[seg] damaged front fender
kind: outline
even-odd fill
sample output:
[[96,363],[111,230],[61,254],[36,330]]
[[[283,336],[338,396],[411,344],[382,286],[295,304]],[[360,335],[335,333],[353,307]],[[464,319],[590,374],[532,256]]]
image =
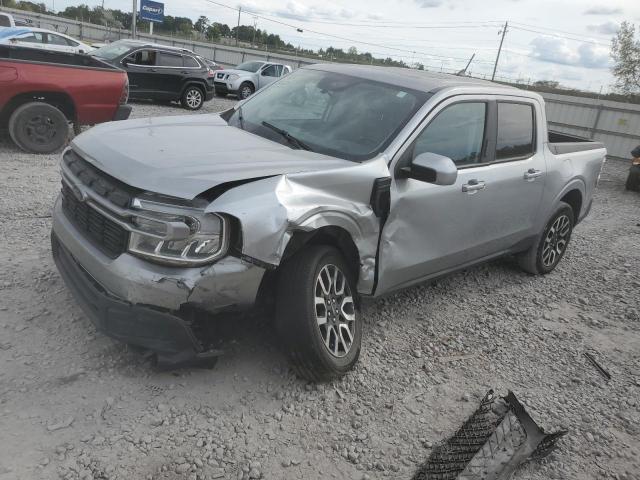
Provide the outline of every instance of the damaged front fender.
[[339,227],[349,234],[358,251],[359,262],[358,291],[362,294],[372,294],[376,267],[375,262],[381,221],[374,213],[370,205],[371,193],[375,179],[389,176],[386,156],[380,156],[366,163],[355,163],[350,167],[281,175],[242,185],[226,192],[212,202],[207,211],[231,215],[239,220],[242,228],[242,247],[244,255],[274,266],[278,266],[293,235],[297,232],[310,232],[325,227]]

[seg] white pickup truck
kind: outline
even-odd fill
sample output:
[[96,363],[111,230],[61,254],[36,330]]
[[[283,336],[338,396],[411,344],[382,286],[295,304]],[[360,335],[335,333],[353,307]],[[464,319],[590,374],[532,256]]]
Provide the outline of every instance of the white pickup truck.
[[505,255],[516,255],[523,269],[535,275],[553,272],[567,250],[573,228],[588,214],[606,152],[601,144],[547,131],[544,103],[539,94],[467,78],[403,69],[326,64],[299,69],[220,115],[144,118],[97,126],[75,138],[62,159],[63,190],[54,208],[52,238],[54,258],[64,279],[93,322],[108,335],[176,359],[216,355],[203,332],[212,314],[245,313],[257,305],[274,307],[275,326],[298,374],[315,381],[344,375],[358,361],[364,325],[358,305],[363,299],[376,297]]

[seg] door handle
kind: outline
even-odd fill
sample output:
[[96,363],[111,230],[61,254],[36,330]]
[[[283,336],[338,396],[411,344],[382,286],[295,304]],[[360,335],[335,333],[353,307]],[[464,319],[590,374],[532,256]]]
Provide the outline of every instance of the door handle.
[[156,72],[158,71],[154,68],[149,69],[150,72]]
[[473,194],[480,190],[481,190],[485,189],[486,185],[484,181],[472,180],[470,180],[469,183],[465,184],[462,185],[462,192],[470,194]]
[[182,71],[179,73],[183,74],[187,74],[190,72],[186,71]]
[[527,171],[524,175],[524,179],[528,181],[532,181],[536,178],[541,176],[543,172],[541,170],[537,170],[532,168]]

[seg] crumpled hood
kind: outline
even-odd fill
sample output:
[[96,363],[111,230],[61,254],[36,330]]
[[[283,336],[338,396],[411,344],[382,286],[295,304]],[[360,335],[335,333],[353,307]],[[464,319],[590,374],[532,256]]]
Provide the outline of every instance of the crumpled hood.
[[148,118],[106,123],[94,127],[74,139],[71,146],[78,154],[101,170],[127,184],[140,189],[191,200],[203,192],[222,183],[283,174],[340,168],[354,166],[353,162],[302,150],[294,150],[289,147],[228,125],[218,114]]

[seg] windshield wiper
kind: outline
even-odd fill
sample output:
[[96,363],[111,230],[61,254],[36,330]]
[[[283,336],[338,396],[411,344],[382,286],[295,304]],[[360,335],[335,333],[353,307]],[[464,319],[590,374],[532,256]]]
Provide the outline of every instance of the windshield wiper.
[[268,122],[264,121],[263,120],[262,125],[278,133],[286,139],[289,143],[291,145],[298,149],[303,149],[309,151],[313,150],[306,144],[300,140],[293,136],[288,132]]

